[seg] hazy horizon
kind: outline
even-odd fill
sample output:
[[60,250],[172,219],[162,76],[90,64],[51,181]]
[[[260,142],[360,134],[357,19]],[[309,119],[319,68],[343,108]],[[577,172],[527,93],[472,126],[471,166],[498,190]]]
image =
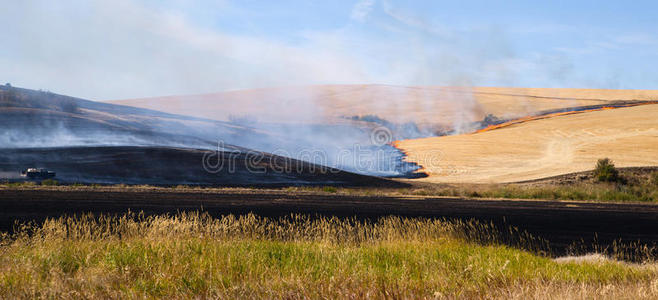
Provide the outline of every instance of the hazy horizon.
[[658,5],[647,0],[624,4],[609,1],[587,1],[542,3],[471,1],[457,5],[448,1],[410,3],[388,0],[333,1],[328,3],[299,1],[267,2],[152,0],[87,1],[78,0],[55,3],[43,0],[25,1],[5,1],[0,12],[0,23],[5,29],[3,46],[0,50],[0,81],[27,88],[40,89],[95,100],[103,100],[195,94],[269,87],[333,84],[378,84],[402,86],[480,86],[633,89],[656,89],[658,54],[653,50],[658,44],[658,36],[653,14]]

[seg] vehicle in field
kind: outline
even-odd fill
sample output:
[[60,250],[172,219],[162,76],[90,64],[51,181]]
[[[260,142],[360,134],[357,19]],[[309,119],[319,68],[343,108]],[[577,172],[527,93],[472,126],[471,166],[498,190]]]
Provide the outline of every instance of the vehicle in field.
[[57,175],[54,171],[50,171],[46,169],[42,168],[29,168],[27,169],[26,169],[21,172],[21,176],[26,177],[32,179],[44,179],[53,178]]

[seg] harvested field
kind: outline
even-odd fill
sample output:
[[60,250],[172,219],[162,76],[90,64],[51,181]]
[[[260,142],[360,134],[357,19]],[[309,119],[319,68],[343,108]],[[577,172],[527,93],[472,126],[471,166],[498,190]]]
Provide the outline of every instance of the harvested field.
[[[651,100],[658,99],[658,90],[605,90],[583,89],[516,88],[474,87],[411,87],[380,85],[325,85],[317,86],[243,90],[211,94],[108,101],[111,103],[158,110],[217,120],[228,120],[230,115],[249,116],[257,119],[281,122],[299,121],[304,118],[298,115],[301,107],[308,111],[307,121],[317,122],[323,118],[327,121],[338,121],[342,116],[365,115],[376,115],[387,120],[400,123],[413,122],[420,124],[451,125],[459,119],[466,121],[481,121],[487,113],[502,117],[516,117],[528,115],[535,112],[569,107],[604,104],[612,101]],[[279,110],[280,105],[291,106],[289,110]]]
[[396,145],[408,155],[407,160],[421,165],[429,176],[420,180],[431,182],[460,182],[491,183],[525,181],[569,173],[591,170],[599,158],[610,157],[618,167],[658,166],[658,105],[644,105],[633,107],[605,110],[561,116],[521,123],[499,129],[479,133],[401,141]]

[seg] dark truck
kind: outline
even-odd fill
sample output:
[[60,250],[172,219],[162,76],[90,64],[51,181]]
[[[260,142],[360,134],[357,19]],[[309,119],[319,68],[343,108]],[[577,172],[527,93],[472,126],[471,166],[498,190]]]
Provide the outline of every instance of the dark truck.
[[21,172],[21,176],[26,177],[32,179],[43,179],[54,178],[56,175],[56,173],[42,168],[29,168]]

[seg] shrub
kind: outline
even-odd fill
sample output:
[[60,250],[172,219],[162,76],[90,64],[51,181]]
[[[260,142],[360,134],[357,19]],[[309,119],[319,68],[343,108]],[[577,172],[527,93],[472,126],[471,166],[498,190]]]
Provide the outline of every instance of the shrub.
[[615,167],[613,161],[608,158],[599,159],[596,166],[594,173],[594,177],[600,182],[618,182],[620,180],[618,171]]
[[325,192],[330,193],[337,193],[337,188],[330,186],[326,186],[321,189]]
[[48,186],[56,186],[58,183],[58,181],[51,179],[46,179],[41,182],[41,185]]
[[655,171],[651,173],[650,178],[650,183],[652,183],[654,185],[658,186],[658,171]]

